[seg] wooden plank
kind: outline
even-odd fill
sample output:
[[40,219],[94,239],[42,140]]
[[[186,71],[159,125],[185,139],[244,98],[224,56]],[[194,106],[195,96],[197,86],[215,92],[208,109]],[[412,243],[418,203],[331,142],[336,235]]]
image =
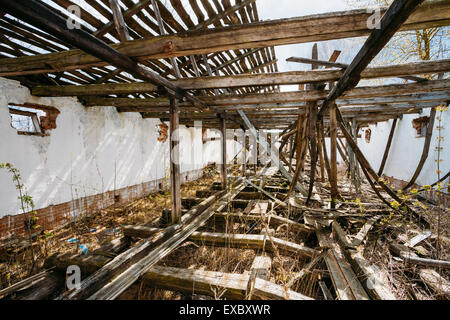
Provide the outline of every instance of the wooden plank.
[[381,216],[375,216],[370,218],[369,218],[366,224],[365,223],[351,243],[353,244],[352,245],[356,247],[361,245],[364,240],[375,223],[380,219],[381,219]]
[[[246,299],[246,291],[249,280],[249,275],[243,274],[236,274],[208,271],[184,269],[171,267],[153,266],[142,277],[145,285],[162,289],[179,292],[189,295],[197,294],[210,296],[217,299],[242,300]],[[266,281],[257,283],[257,295],[252,296],[256,299],[266,299],[270,298],[279,299],[312,300],[311,298],[305,296],[289,290],[284,292],[281,286]],[[98,270],[100,267],[108,262],[108,258],[100,257],[102,261],[100,264],[85,260],[81,264],[77,256],[71,256],[66,254],[59,257],[57,266],[58,270],[65,272],[68,266],[76,264],[83,270]]]
[[221,139],[221,163],[220,167],[222,186],[223,190],[227,190],[227,136],[226,121],[225,116],[221,115],[219,116],[220,120],[220,131],[222,136]]
[[[375,98],[392,97],[399,96],[399,99],[415,97],[420,98],[428,96],[426,95],[417,95],[421,93],[432,95],[441,94],[447,94],[450,88],[450,80],[439,80],[429,81],[425,84],[400,84],[376,86],[362,87],[355,88],[351,90],[338,100],[338,105],[342,105],[348,103],[345,101],[359,99],[358,102],[363,101],[372,101],[361,104],[378,104]],[[206,104],[212,107],[223,106],[239,106],[251,104],[271,104],[272,109],[277,103],[300,103],[320,101],[326,98],[329,91],[325,90],[307,90],[307,91],[271,93],[243,94],[230,94],[218,96],[212,96],[202,97],[202,101]],[[141,107],[164,107],[168,108],[170,104],[170,99],[166,98],[141,99],[125,98],[105,98],[93,96],[87,96],[82,99],[87,106],[109,106],[124,107],[128,106]],[[188,102],[182,102],[179,107],[192,107],[192,103]],[[402,102],[401,99],[396,102]]]
[[215,211],[220,211],[240,192],[245,188],[246,184],[244,183],[238,185],[234,185],[233,191],[224,195],[217,203],[211,207],[206,209],[197,216],[192,209],[185,217],[186,221],[181,220],[184,226],[181,230],[153,248],[153,250],[141,259],[132,265],[126,270],[88,298],[90,300],[110,300],[114,299],[118,296],[130,286],[141,276],[155,264],[173,251],[214,214]]
[[320,230],[319,224],[315,221],[317,229],[316,230],[316,234],[318,238],[320,246],[327,248],[325,254],[325,261],[331,277],[338,299],[343,300],[368,300],[369,298],[361,285],[361,284],[351,268],[339,252],[339,248],[324,231]]
[[[265,153],[269,153],[273,164],[277,164],[282,175],[290,181],[294,180],[291,175],[284,167],[284,166],[279,164],[279,160],[276,156],[276,150],[271,150],[271,152],[267,151],[272,148],[262,136],[258,140],[258,135],[255,128],[242,110],[237,111],[244,121],[247,127],[249,128],[250,132],[256,140],[259,145],[261,146]],[[299,184],[301,183],[296,183],[296,189],[300,192],[305,196],[307,195],[306,190]],[[279,202],[281,202],[277,200]]]
[[363,256],[360,251],[351,249],[352,245],[349,241],[345,233],[337,222],[335,221],[332,226],[333,232],[336,236],[339,243],[340,244],[346,258],[351,264],[354,271],[360,280],[364,288],[373,299],[382,300],[396,300],[396,296],[392,293],[390,282],[385,272],[370,264]]
[[268,281],[270,280],[270,273],[272,265],[272,260],[270,257],[266,256],[256,256],[253,262],[250,270],[250,274],[253,275],[253,274],[258,278]]
[[234,213],[236,214],[222,213],[216,213],[215,216],[217,218],[227,219],[228,218],[238,219],[242,219],[242,221],[248,221],[268,223],[271,226],[278,227],[282,225],[286,225],[289,229],[295,232],[312,233],[314,229],[308,226],[291,220],[283,217],[271,214],[263,216],[254,214],[246,215],[240,214]]
[[[79,290],[75,290],[67,293],[59,297],[59,299],[86,299],[96,291],[110,281],[113,277],[122,272],[145,256],[150,252],[173,237],[182,227],[176,225],[155,234],[153,233],[151,237],[141,242],[134,247],[120,254],[96,272],[94,273],[83,281]],[[223,192],[219,192],[192,209],[182,218],[182,222],[186,225],[192,223],[195,219],[196,216],[201,214],[209,207],[213,205],[219,197],[223,196]]]
[[[200,244],[209,245],[211,244],[216,246],[223,245],[239,248],[261,249],[265,247],[271,253],[274,249],[274,244],[279,251],[290,254],[299,254],[308,257],[312,257],[318,254],[317,251],[300,245],[273,237],[269,240],[265,235],[226,234],[222,233],[198,232],[194,232],[189,236],[189,240]],[[137,227],[129,226],[124,229],[124,235],[134,237],[145,238],[155,233],[155,229],[142,226]]]
[[[371,32],[367,26],[367,20],[371,15],[364,10],[355,10],[346,12],[330,13],[298,18],[275,20],[202,31],[198,31],[181,34],[139,40],[113,45],[113,47],[123,54],[131,57],[145,60],[154,59],[160,59],[177,56],[188,56],[194,54],[204,54],[234,49],[253,48],[336,39],[365,36]],[[88,66],[105,65],[101,60],[77,50],[71,50],[66,52],[30,57],[25,57],[10,59],[1,59],[0,64],[0,76],[12,76],[21,74],[46,73],[78,69],[82,69]],[[400,30],[414,30],[427,27],[448,25],[450,5],[447,0],[433,1],[422,6],[412,15]],[[3,8],[9,13],[9,8]],[[330,30],[329,25],[335,26]],[[124,17],[129,16],[125,12]],[[228,37],[231,33],[234,37]]]
[[212,233],[204,232],[197,232],[192,234],[190,240],[198,243],[205,244],[222,245],[241,248],[262,249],[265,247],[266,251],[272,252],[276,249],[283,253],[302,255],[308,257],[312,257],[318,254],[318,251],[291,242],[271,237],[269,241],[265,235],[255,235],[233,234]]
[[184,97],[201,107],[202,102],[180,88],[172,85],[172,83],[138,62],[118,51],[104,42],[94,37],[89,33],[81,29],[77,29],[71,30],[67,29],[67,22],[64,18],[48,8],[40,2],[33,0],[5,0],[3,4],[6,11],[11,12],[13,15],[30,24],[41,28],[70,44],[86,51],[100,59],[108,62],[117,68],[123,69],[133,74],[138,78],[143,79],[164,87],[168,90],[169,95],[179,98]]
[[[338,63],[330,61],[323,61],[315,59],[311,59],[296,57],[291,57],[286,60],[286,61],[291,62],[295,62],[320,65],[334,68],[338,68],[345,69],[349,67],[349,65],[347,64]],[[407,76],[405,77],[398,77],[407,80],[408,80],[420,82],[425,82],[429,79],[416,77]]]

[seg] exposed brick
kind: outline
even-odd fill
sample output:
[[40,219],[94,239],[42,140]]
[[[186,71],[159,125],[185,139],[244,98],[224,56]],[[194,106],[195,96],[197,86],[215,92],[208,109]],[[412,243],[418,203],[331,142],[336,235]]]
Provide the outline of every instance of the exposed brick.
[[[160,191],[160,186],[165,186],[165,178],[141,184],[127,187],[114,191],[109,191],[104,193],[78,199],[64,203],[53,205],[36,210],[39,224],[46,230],[50,230],[60,226],[68,222],[74,217],[86,214],[94,214],[105,208],[113,206],[115,203],[115,196],[118,196],[119,201],[116,205],[125,205],[131,202],[144,197],[151,193]],[[0,220],[0,241],[12,236],[24,236],[26,231],[24,226],[27,216],[26,214],[4,216]],[[198,179],[202,171],[200,170],[182,174],[182,180],[184,181],[186,176],[191,181]]]

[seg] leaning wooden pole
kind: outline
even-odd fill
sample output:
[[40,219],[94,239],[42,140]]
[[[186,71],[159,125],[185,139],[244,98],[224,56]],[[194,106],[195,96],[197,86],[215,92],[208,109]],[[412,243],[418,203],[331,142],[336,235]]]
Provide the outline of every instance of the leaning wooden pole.
[[337,123],[336,118],[337,106],[333,103],[330,107],[329,111],[330,113],[330,144],[331,148],[330,161],[330,168],[331,170],[329,179],[331,188],[331,209],[335,209],[337,197],[338,197],[337,171]]
[[171,192],[171,224],[179,224],[181,220],[181,211],[180,170],[179,143],[179,112],[178,101],[172,98],[170,105],[170,170]]
[[390,133],[386,147],[382,160],[378,173],[378,176],[382,176],[386,163],[389,153],[390,149],[392,144],[393,138],[398,120],[399,119],[395,118],[392,124]]
[[227,186],[227,144],[226,139],[227,141],[226,130],[226,122],[225,115],[221,115],[219,116],[220,120],[220,129],[222,137],[221,142],[221,178],[222,186],[223,190],[226,190]]
[[[399,198],[397,194],[392,190],[381,180],[377,174],[373,169],[368,161],[353,139],[351,135],[347,130],[345,126],[344,121],[340,112],[336,107],[336,113],[337,121],[339,125],[341,130],[351,147],[361,167],[364,167],[373,179],[373,180],[378,181],[378,183],[383,189],[386,193],[399,203],[406,207],[407,209],[418,217],[417,213],[413,210]],[[377,193],[378,190],[373,190]],[[376,189],[375,185],[372,187]]]
[[430,114],[430,118],[427,129],[426,135],[426,139],[424,145],[423,152],[417,168],[413,176],[410,181],[403,189],[404,191],[411,187],[416,181],[418,177],[422,171],[424,165],[428,157],[433,133],[436,114],[436,108],[432,108]]
[[[318,112],[316,102],[308,103],[310,112],[309,115],[309,124],[308,122],[309,130],[310,150],[311,159],[310,174],[310,179],[307,199],[305,204],[308,205],[311,198],[314,187],[315,180],[316,176],[316,171],[318,156],[317,131],[316,133],[317,114]],[[317,44],[314,44],[312,52],[312,59],[318,59],[318,48]],[[309,87],[312,89],[319,89],[319,85],[313,85]],[[311,69],[317,69],[317,66],[313,64]]]

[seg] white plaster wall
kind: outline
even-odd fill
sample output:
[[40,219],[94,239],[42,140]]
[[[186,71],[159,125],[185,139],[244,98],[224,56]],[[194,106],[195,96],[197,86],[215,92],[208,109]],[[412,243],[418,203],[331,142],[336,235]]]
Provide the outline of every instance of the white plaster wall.
[[[406,181],[410,180],[416,169],[422,154],[425,138],[416,138],[416,132],[412,126],[412,120],[419,117],[425,116],[429,116],[431,109],[425,109],[422,115],[405,115],[402,120],[398,121],[392,144],[385,168],[384,174]],[[369,126],[372,131],[371,142],[367,144],[362,131],[362,138],[358,140],[358,144],[374,170],[378,172],[389,136],[393,120]],[[437,181],[437,166],[436,161],[438,157],[436,149],[438,142],[438,129],[437,131],[438,121],[436,120],[428,158],[416,182],[420,185],[424,185],[431,184]],[[441,166],[442,176],[446,174],[450,169],[450,110],[442,114],[442,135],[445,139],[441,143],[442,148],[441,157],[442,161]],[[437,112],[437,118],[440,112]]]
[[[15,81],[0,78],[0,163],[9,162],[19,169],[28,194],[32,196],[37,209],[109,191],[168,177],[169,156],[169,142],[161,143],[157,141],[159,119],[143,119],[139,113],[118,113],[114,107],[86,108],[75,98],[42,98],[31,96],[28,89]],[[8,103],[24,104],[33,103],[55,107],[61,112],[57,119],[57,129],[47,131],[51,134],[47,137],[18,135],[15,129],[11,127]],[[201,129],[190,128],[181,131],[181,140],[180,151],[182,172],[200,169],[220,153],[220,143],[215,143],[203,149]],[[17,192],[9,174],[4,170],[0,170],[0,217],[20,213]]]

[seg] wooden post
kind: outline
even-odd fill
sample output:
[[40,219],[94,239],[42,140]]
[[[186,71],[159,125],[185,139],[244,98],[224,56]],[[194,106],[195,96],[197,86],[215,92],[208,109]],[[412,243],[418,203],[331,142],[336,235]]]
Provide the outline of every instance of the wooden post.
[[[236,133],[238,131],[234,130],[233,138],[234,142],[234,150],[236,150],[236,146],[238,141]],[[237,155],[234,159],[233,163],[235,166],[238,162],[238,158]]]
[[334,102],[330,107],[330,133],[331,147],[330,162],[331,176],[329,177],[331,188],[331,209],[335,209],[337,196],[338,196],[337,175],[337,131],[336,110],[337,106]]
[[[354,152],[353,151],[354,159],[354,177],[353,177],[356,190],[356,194],[359,195],[360,193],[360,180],[361,182],[359,167],[359,163],[356,156]],[[357,147],[358,145],[358,133],[359,129],[357,125],[356,120],[357,119],[353,118],[352,121],[353,139],[356,145]]]
[[[317,136],[316,132],[317,116],[317,102],[308,102],[307,105],[309,105],[309,130],[308,134],[310,143],[310,156],[311,162],[310,179],[306,204],[307,206],[311,198],[314,187],[315,180],[318,155],[317,144]],[[312,59],[318,59],[318,48],[317,43],[313,45],[312,54]],[[320,89],[320,86],[316,85],[310,85],[306,87],[309,89]],[[316,64],[312,64],[312,69],[318,69],[318,66]]]
[[323,150],[322,141],[322,133],[320,129],[320,125],[318,123],[317,126],[317,131],[318,149],[319,153],[320,167],[321,179],[322,183],[325,183],[325,166]]
[[226,190],[227,186],[227,147],[226,143],[227,139],[226,132],[226,121],[225,116],[226,115],[222,114],[219,116],[220,120],[220,130],[222,135],[221,166],[221,174],[222,186],[223,190]]
[[[352,181],[354,181],[355,171],[355,159],[354,154],[350,146],[347,141],[347,152],[349,156],[349,173],[348,178]],[[348,124],[350,129],[352,126],[350,122]]]
[[243,159],[242,176],[244,177],[246,176],[246,172],[247,168],[246,169],[247,161],[247,136],[245,128],[243,131]]
[[394,134],[398,120],[396,117],[393,122],[387,144],[382,161],[380,167],[378,174],[378,176],[380,176],[381,177],[384,170],[385,166],[389,153],[391,147]]
[[403,192],[412,186],[413,186],[422,171],[424,165],[428,157],[430,148],[431,141],[433,133],[435,120],[436,116],[436,108],[432,108],[430,114],[430,118],[427,129],[423,152],[417,168],[413,176],[410,181],[403,189]]
[[179,145],[179,134],[178,130],[179,126],[179,112],[178,101],[172,98],[170,105],[170,169],[171,191],[171,200],[172,204],[171,209],[171,224],[179,224],[181,221],[181,211],[180,170]]

